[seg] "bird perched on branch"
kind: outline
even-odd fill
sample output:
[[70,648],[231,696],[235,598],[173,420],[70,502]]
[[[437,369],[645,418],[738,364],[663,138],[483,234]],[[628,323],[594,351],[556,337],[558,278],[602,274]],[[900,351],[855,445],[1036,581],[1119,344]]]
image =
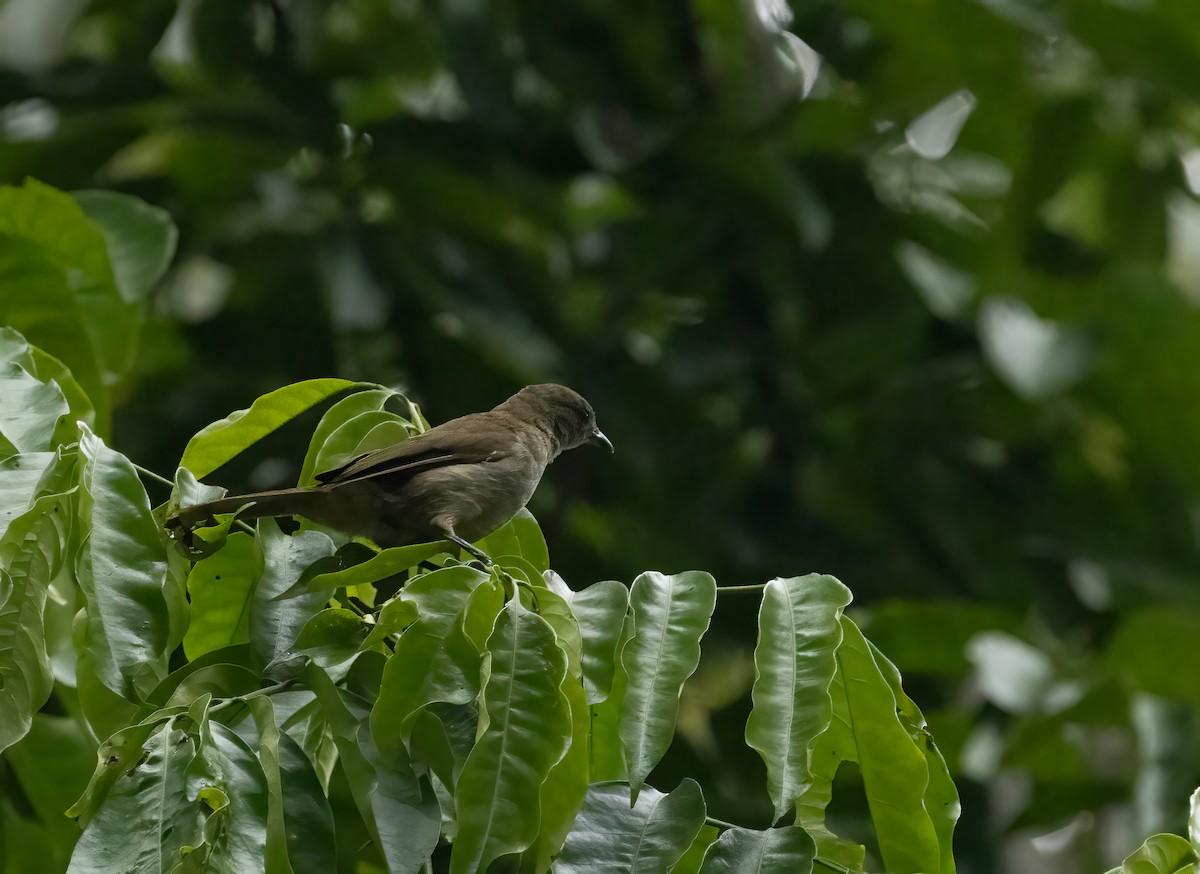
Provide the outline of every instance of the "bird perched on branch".
[[319,485],[311,488],[294,488],[231,496],[181,509],[167,520],[168,527],[188,530],[211,522],[215,514],[236,513],[242,518],[299,515],[349,534],[366,536],[384,548],[448,539],[487,563],[491,559],[471,544],[502,526],[527,504],[548,465],[561,453],[590,441],[613,447],[598,427],[592,407],[580,394],[556,383],[527,386],[490,411],[459,417],[391,446],[362,455],[340,468],[318,474]]

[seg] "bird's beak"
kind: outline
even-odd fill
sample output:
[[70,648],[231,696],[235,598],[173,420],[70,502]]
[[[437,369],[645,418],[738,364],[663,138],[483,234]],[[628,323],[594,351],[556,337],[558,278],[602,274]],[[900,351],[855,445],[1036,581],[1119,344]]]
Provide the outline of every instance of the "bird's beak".
[[589,442],[606,446],[611,453],[615,451],[613,445],[609,439],[603,432],[596,428],[593,432],[589,439]]

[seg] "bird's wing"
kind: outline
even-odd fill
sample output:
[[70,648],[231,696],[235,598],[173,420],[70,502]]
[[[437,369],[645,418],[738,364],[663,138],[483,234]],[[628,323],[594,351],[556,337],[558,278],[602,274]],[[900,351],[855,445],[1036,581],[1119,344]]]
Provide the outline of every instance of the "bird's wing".
[[499,460],[514,451],[516,438],[510,429],[494,421],[485,413],[461,417],[409,438],[395,445],[364,454],[339,468],[317,474],[317,480],[323,484],[335,485],[370,477],[412,474],[422,470],[451,465],[477,463]]

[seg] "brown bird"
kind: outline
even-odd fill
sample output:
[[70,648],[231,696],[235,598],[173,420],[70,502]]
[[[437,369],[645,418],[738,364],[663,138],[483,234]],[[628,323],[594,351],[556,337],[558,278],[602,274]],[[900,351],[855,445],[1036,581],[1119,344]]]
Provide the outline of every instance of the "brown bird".
[[166,525],[189,530],[212,521],[215,514],[236,513],[242,518],[300,515],[345,533],[366,536],[384,548],[448,539],[487,563],[491,560],[472,544],[502,526],[527,504],[548,465],[562,452],[591,441],[613,446],[597,426],[593,409],[582,396],[562,385],[543,384],[526,387],[490,411],[453,419],[393,446],[367,453],[339,468],[318,474],[320,485],[231,496],[179,509]]

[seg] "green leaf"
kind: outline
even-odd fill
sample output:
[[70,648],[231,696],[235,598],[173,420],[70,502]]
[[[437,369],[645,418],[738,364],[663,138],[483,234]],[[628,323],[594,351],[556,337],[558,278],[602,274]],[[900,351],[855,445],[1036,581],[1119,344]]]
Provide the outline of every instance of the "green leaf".
[[171,614],[185,605],[180,593],[167,593],[167,588],[178,584],[168,572],[163,544],[145,491],[132,464],[85,429],[81,435],[79,475],[79,516],[83,541],[76,559],[75,574],[87,601],[85,645],[93,660],[97,676],[109,689],[132,701],[141,700],[167,673],[167,658],[178,641],[172,640],[172,629],[182,627],[182,619]]
[[582,638],[583,680],[589,706],[606,700],[611,689],[617,661],[617,651],[628,610],[629,588],[616,581],[602,581],[572,594],[569,605],[578,622]]
[[310,667],[306,673],[336,743],[341,767],[347,778],[356,807],[371,836],[383,853],[392,874],[415,874],[426,864],[439,839],[441,819],[437,801],[428,778],[416,776],[404,744],[394,744],[386,753],[377,746],[372,735],[375,730],[358,714],[352,713],[343,694],[320,668]]
[[475,589],[491,580],[489,575],[465,565],[443,569],[415,578],[400,594],[399,599],[414,602],[419,618],[403,633],[385,667],[379,693],[371,717],[371,726],[376,744],[385,757],[391,756],[408,736],[411,720],[420,709],[434,702],[465,704],[474,701],[479,691],[479,654],[462,629],[463,618]]
[[[590,708],[592,715],[590,769],[590,778],[593,782],[617,780],[626,782],[629,772],[625,750],[620,735],[620,721],[628,678],[619,658],[615,660],[612,686],[606,699]],[[617,647],[618,654],[633,635],[633,616],[626,616]]]
[[228,873],[264,870],[269,801],[269,789],[262,767],[249,746],[223,723],[199,719],[197,752],[188,769],[188,795],[209,809],[201,811],[205,844],[191,851],[197,854],[201,869]]
[[345,662],[358,653],[365,643],[369,628],[358,614],[346,609],[330,608],[319,612],[309,620],[302,630],[294,645],[294,651],[312,658],[315,663],[327,669]]
[[549,623],[566,660],[567,668],[559,688],[570,709],[570,731],[566,753],[551,769],[540,789],[539,801],[541,816],[537,839],[524,856],[540,871],[547,870],[553,858],[559,853],[589,786],[589,748],[591,717],[582,680],[582,646],[579,626],[566,600],[552,590],[538,590],[537,595],[538,613]]
[[540,527],[531,513],[523,508],[507,523],[481,540],[478,545],[484,552],[496,560],[500,560],[507,556],[515,556],[524,559],[536,569],[539,575],[550,568],[548,548]]
[[724,831],[707,852],[700,874],[809,874],[813,869],[815,846],[812,838],[802,828],[786,827],[760,831],[735,827]]
[[0,363],[0,456],[21,453],[46,451],[53,448],[55,435],[61,417],[68,413],[69,407],[63,394],[54,382],[40,382],[15,362]]
[[49,467],[59,456],[53,452],[42,452],[17,455],[13,455],[0,462],[0,537],[2,537],[13,520],[25,513],[34,499],[39,483]]
[[778,822],[792,807],[796,798],[810,781],[808,762],[813,739],[828,726],[833,708],[828,689],[836,669],[835,652],[842,639],[839,617],[843,608],[851,602],[851,592],[832,576],[812,574],[802,577],[772,580],[766,585],[759,613],[758,643],[755,650],[756,677],[752,691],[753,707],[746,725],[746,743],[760,754],[767,768],[768,786]]
[[900,673],[893,663],[868,640],[870,650],[897,703],[897,715],[915,746],[925,759],[929,777],[923,800],[924,807],[928,812],[938,838],[941,852],[941,874],[953,874],[955,867],[953,852],[953,831],[962,810],[957,791],[946,762],[927,727],[925,718],[915,703],[904,692]]
[[254,401],[249,409],[235,411],[228,416],[205,427],[190,440],[179,463],[179,467],[186,467],[198,478],[205,477],[299,414],[335,394],[363,384],[335,378],[305,380],[292,384],[263,395]]
[[220,648],[249,642],[250,607],[255,579],[256,538],[242,531],[229,536],[224,547],[212,555],[196,563],[188,577],[187,586],[191,601],[191,620],[183,641],[185,655],[190,661]]
[[174,254],[178,235],[177,230],[168,213],[133,196],[105,190],[73,191],[72,196],[86,214],[99,228],[103,235],[117,288],[126,303],[135,303],[145,299],[163,276]]
[[256,578],[250,594],[248,634],[252,649],[259,664],[268,668],[288,658],[302,629],[323,607],[327,599],[326,593],[308,591],[297,584],[316,562],[333,555],[335,548],[331,539],[323,532],[308,530],[289,536],[283,533],[274,519],[259,519],[255,554]]
[[447,551],[444,541],[436,541],[430,543],[388,548],[380,551],[366,561],[341,570],[316,575],[308,582],[308,587],[313,590],[329,591],[374,583],[410,569],[424,561]]
[[1110,870],[1107,874],[1176,874],[1183,872],[1190,874],[1197,861],[1197,854],[1186,839],[1172,834],[1157,834],[1146,839],[1138,849],[1125,858],[1121,866]]
[[1194,851],[1200,854],[1200,789],[1196,789],[1190,797],[1189,804],[1188,835],[1189,839]]
[[0,327],[0,364],[16,364],[40,382],[56,384],[68,403],[69,411],[55,437],[55,444],[73,442],[78,439],[77,420],[89,426],[93,426],[95,421],[95,410],[93,404],[67,367],[55,357],[31,344],[16,330],[10,327]]
[[620,713],[620,736],[627,755],[633,796],[637,797],[646,777],[666,751],[673,737],[680,693],[684,682],[695,670],[699,661],[701,637],[707,629],[716,599],[716,581],[707,573],[691,571],[673,575],[647,571],[635,580],[631,590],[630,601],[634,622],[634,635],[623,647],[621,661],[628,678]]
[[[349,425],[363,414],[384,411],[387,405],[395,399],[404,404],[410,412],[415,410],[414,406],[402,393],[386,388],[373,388],[354,393],[336,402],[326,411],[311,437],[298,482],[301,487],[316,484],[316,474],[333,468],[342,464],[366,436],[367,431]],[[417,419],[406,419],[393,413],[393,418],[412,427],[413,434],[425,430]]]
[[842,616],[843,641],[837,652],[838,666],[844,681],[842,689],[857,751],[857,758],[876,836],[885,866],[897,874],[935,874],[943,869],[937,831],[923,802],[930,776],[924,757],[898,718],[897,702],[859,629],[848,617]]
[[670,869],[685,853],[701,829],[706,813],[700,788],[693,780],[685,779],[668,795],[646,786],[632,805],[629,784],[614,782],[592,784],[561,854],[553,866],[554,874],[587,874],[599,870],[616,874],[659,874]]
[[699,874],[700,870],[709,847],[717,841],[720,831],[716,826],[706,823],[699,831],[689,847],[677,863],[671,868],[671,874]]
[[185,848],[200,847],[203,842],[203,824],[208,807],[199,798],[189,799],[189,773],[199,745],[195,724],[184,714],[159,713],[143,724],[120,732],[100,746],[98,765],[84,797],[67,813],[86,826],[75,848],[68,871],[80,874],[129,874],[133,872],[170,870],[182,860]]
[[265,852],[266,874],[288,874],[292,872],[331,871],[336,869],[333,818],[331,808],[310,761],[292,738],[279,730],[272,700],[260,694],[247,700],[257,731],[257,739],[253,746],[265,776],[268,793],[267,834]]
[[523,608],[514,597],[500,614],[487,644],[490,674],[482,694],[481,733],[464,766],[456,789],[457,835],[452,850],[450,872],[484,871],[496,858],[525,850],[537,838],[540,821],[539,789],[552,768],[565,753],[571,734],[570,705],[560,689],[567,669],[566,659],[547,620]]

